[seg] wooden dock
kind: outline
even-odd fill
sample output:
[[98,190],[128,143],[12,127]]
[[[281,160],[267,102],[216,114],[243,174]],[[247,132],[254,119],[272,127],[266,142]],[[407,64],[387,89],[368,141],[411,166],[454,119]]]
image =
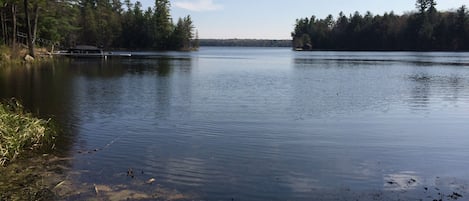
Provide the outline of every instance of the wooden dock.
[[116,57],[130,57],[133,55],[130,53],[110,52],[94,53],[78,53],[70,52],[59,51],[52,53],[52,55],[57,56],[65,56],[75,58],[102,58],[104,59]]

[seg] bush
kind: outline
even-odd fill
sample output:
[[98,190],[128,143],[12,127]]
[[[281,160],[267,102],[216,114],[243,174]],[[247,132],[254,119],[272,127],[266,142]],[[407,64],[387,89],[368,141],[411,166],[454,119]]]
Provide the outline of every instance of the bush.
[[0,165],[4,166],[6,163],[15,159],[26,151],[37,150],[41,148],[53,148],[56,135],[56,132],[51,123],[51,120],[45,120],[34,117],[31,113],[27,113],[22,105],[14,99],[0,103]]

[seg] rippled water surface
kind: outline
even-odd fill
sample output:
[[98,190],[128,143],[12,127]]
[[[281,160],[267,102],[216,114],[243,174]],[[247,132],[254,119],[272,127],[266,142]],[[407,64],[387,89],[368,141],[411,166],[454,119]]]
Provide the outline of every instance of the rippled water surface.
[[[425,194],[432,189],[446,189],[449,196],[453,192],[467,194],[469,175],[469,53],[363,52],[293,52],[289,49],[277,48],[203,48],[198,52],[148,52],[134,53],[136,58],[99,60],[63,60],[38,67],[0,69],[0,98],[17,97],[33,112],[57,119],[64,131],[58,146],[63,155],[71,157],[70,167],[73,179],[82,183],[132,186],[136,180],[145,181],[152,177],[158,185],[189,195],[196,200],[293,200],[366,198],[371,199],[387,196],[391,199],[406,198],[438,198],[436,192]],[[129,167],[133,172],[135,178],[128,178]]]

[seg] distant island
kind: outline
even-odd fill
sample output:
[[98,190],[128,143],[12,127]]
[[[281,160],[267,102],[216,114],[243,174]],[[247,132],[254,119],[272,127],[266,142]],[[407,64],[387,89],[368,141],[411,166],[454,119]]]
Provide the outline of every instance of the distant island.
[[414,12],[397,15],[392,12],[381,15],[373,15],[370,11],[362,16],[358,11],[348,17],[341,12],[336,20],[330,15],[324,19],[318,19],[314,16],[307,18],[297,19],[294,31],[292,33],[292,45],[294,49],[299,50],[375,50],[398,51],[402,50],[413,51],[469,51],[469,20],[468,11],[465,6],[461,6],[458,10],[441,12],[434,7],[438,4],[433,0],[417,0],[415,5],[417,10]]
[[218,46],[237,47],[291,47],[292,40],[275,40],[253,39],[200,39],[199,41],[199,45],[202,46]]

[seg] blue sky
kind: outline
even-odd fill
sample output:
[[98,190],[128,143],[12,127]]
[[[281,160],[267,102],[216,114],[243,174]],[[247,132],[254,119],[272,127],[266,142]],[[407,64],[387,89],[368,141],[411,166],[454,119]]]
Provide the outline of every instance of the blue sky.
[[[308,17],[312,15],[323,18],[329,14],[333,14],[335,18],[341,10],[347,15],[356,11],[363,13],[370,11],[374,14],[382,14],[385,12],[393,11],[397,14],[401,14],[415,9],[415,0],[304,0],[196,0],[171,0],[171,12],[174,22],[179,17],[183,17],[190,14],[201,38],[213,38],[222,39],[231,38],[272,39],[290,39],[290,34],[293,29],[296,18]],[[453,8],[457,8],[463,5],[469,5],[469,0],[437,0],[437,10],[447,10]],[[145,8],[153,5],[154,0],[139,0]]]

